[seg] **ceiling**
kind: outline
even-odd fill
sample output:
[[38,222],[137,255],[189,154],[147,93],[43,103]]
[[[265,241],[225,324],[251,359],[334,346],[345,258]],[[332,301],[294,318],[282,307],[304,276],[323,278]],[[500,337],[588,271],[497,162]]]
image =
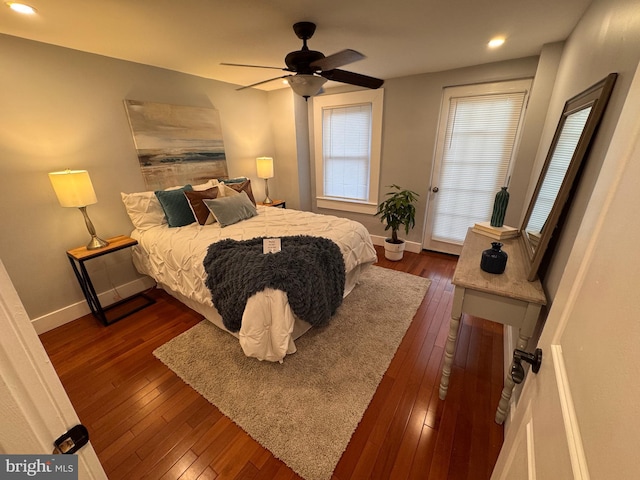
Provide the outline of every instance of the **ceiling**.
[[[0,33],[16,36],[111,57],[155,66],[240,85],[246,85],[286,74],[277,70],[221,66],[223,62],[284,67],[284,57],[290,51],[299,50],[302,44],[291,29],[294,22],[309,21],[317,24],[315,35],[309,41],[309,47],[329,55],[349,47],[362,53],[368,58],[340,68],[384,79],[445,70],[539,54],[544,44],[566,39],[592,0],[219,0],[23,0],[37,9],[37,14],[30,16],[19,15],[2,5],[0,9]],[[488,49],[487,42],[495,36],[504,36],[507,42],[499,49]],[[280,80],[257,86],[265,91],[285,87]]]

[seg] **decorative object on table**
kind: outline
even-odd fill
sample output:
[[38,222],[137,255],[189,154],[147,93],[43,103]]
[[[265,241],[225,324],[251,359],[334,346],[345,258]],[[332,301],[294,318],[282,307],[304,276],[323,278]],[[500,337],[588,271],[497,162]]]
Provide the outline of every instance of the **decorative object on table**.
[[391,229],[392,233],[391,237],[385,239],[385,257],[390,260],[395,261],[402,260],[405,247],[405,240],[398,238],[398,230],[403,225],[407,236],[410,229],[415,226],[415,204],[419,195],[411,190],[402,189],[394,184],[388,187],[394,190],[385,194],[388,198],[378,205],[378,209],[375,215],[380,217],[381,222],[386,223],[385,231]]
[[53,172],[49,173],[49,178],[56,194],[59,202],[62,207],[74,207],[79,208],[84,217],[85,223],[91,238],[86,248],[90,250],[101,248],[107,246],[108,242],[98,237],[94,227],[86,211],[87,206],[97,203],[97,199],[87,170],[64,170],[66,171]]
[[500,227],[494,227],[488,222],[482,222],[476,223],[472,229],[475,232],[488,237],[492,238],[496,240],[504,240],[517,237],[519,234],[519,230],[515,227],[504,225]]
[[509,194],[507,190],[507,186],[503,186],[500,191],[496,194],[494,204],[490,225],[494,227],[502,227],[504,223],[504,219],[509,200]]
[[256,159],[257,169],[257,173],[258,177],[265,180],[265,198],[262,203],[268,205],[273,203],[269,196],[268,181],[269,178],[273,178],[274,176],[273,158],[269,157],[259,157]]
[[178,185],[206,183],[209,179],[227,177],[228,173],[219,112],[211,108],[193,107],[129,100],[125,100],[125,106],[138,156],[141,171],[147,190],[155,191]]
[[505,270],[508,257],[507,253],[501,250],[503,244],[499,242],[491,242],[492,248],[486,250],[482,252],[480,267],[483,271],[494,274],[502,274]]

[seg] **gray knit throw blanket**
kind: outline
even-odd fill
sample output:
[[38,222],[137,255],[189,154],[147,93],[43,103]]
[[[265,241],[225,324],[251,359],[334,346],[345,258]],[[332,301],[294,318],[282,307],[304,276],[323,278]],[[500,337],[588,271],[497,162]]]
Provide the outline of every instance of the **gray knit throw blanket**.
[[254,294],[268,288],[278,289],[287,293],[289,303],[296,316],[315,326],[326,325],[342,302],[345,282],[345,265],[340,249],[333,241],[321,237],[303,236],[281,237],[281,252],[263,254],[263,237],[240,241],[228,239],[210,245],[203,263],[207,275],[206,284],[212,294],[212,302],[222,317],[223,323],[228,330],[235,332],[240,330],[243,314],[247,300]]

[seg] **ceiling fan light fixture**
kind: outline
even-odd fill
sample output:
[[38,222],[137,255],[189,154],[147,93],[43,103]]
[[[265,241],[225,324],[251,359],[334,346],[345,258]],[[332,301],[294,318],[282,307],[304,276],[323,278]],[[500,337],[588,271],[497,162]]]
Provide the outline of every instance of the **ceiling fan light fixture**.
[[328,80],[322,77],[310,74],[297,74],[285,78],[295,93],[307,99],[318,94],[321,91],[324,83]]

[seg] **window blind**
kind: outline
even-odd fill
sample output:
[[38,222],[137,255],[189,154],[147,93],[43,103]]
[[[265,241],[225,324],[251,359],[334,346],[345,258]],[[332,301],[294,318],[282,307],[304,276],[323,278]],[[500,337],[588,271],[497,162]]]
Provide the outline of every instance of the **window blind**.
[[538,193],[534,208],[530,216],[526,229],[535,232],[541,232],[557,197],[574,152],[578,143],[591,110],[590,106],[574,113],[566,118],[563,129],[549,164],[548,170]]
[[369,194],[371,143],[372,105],[366,104],[349,106],[333,108],[325,108],[322,113],[323,129],[324,197],[330,197],[367,201]]
[[470,226],[490,218],[496,192],[505,185],[517,138],[526,91],[510,93],[482,95],[450,98],[439,184],[439,190],[432,234],[433,239],[446,242],[462,243]]

